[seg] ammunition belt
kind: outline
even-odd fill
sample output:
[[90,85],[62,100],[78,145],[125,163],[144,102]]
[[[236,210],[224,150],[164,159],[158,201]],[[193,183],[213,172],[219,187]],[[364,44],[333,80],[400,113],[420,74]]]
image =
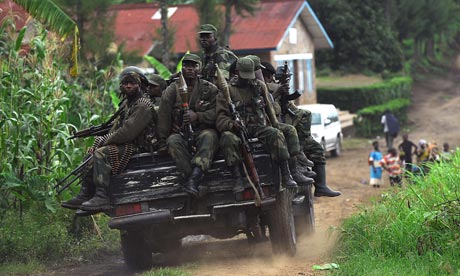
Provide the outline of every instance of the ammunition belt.
[[[134,148],[133,144],[125,144],[120,146],[114,145],[109,145],[109,153],[111,166],[112,170],[112,174],[118,174],[125,169],[130,159],[133,154]],[[120,148],[122,148],[122,153],[120,158],[120,156]]]

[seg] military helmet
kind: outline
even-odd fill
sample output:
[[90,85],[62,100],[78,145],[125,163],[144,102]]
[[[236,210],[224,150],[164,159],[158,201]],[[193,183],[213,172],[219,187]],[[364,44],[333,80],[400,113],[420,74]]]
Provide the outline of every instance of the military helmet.
[[134,66],[128,66],[121,72],[119,77],[120,81],[127,77],[131,77],[137,80],[139,80],[140,83],[138,84],[142,84],[146,86],[150,83],[149,82],[142,70],[138,67]]

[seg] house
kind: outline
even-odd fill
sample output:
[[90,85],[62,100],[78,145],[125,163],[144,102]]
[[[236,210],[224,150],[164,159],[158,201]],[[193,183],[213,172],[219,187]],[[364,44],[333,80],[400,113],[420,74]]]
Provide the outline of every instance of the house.
[[[232,33],[229,45],[233,52],[239,56],[254,54],[274,64],[281,65],[287,60],[293,74],[291,81],[292,86],[304,93],[297,103],[316,103],[315,69],[314,62],[314,51],[318,49],[331,49],[333,44],[307,1],[299,0],[261,0],[260,5],[254,16],[242,17],[235,14],[232,17]],[[118,44],[124,44],[126,51],[135,51],[140,55],[149,54],[155,46],[159,44],[157,30],[161,27],[159,6],[155,3],[149,4],[131,4],[117,5],[112,8],[115,18],[115,36]],[[175,42],[172,51],[178,55],[182,55],[186,52],[200,52],[200,48],[197,42],[197,32],[199,25],[198,15],[193,5],[180,5],[168,7],[169,24],[175,29]]]

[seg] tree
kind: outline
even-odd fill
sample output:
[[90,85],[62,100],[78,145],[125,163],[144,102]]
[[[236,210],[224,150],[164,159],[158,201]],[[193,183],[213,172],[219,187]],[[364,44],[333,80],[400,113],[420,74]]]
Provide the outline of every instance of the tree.
[[225,7],[225,22],[222,40],[222,45],[228,46],[231,33],[231,28],[232,24],[231,15],[232,9],[234,9],[237,15],[244,17],[248,15],[253,15],[257,10],[258,5],[260,1],[258,0],[222,0]]

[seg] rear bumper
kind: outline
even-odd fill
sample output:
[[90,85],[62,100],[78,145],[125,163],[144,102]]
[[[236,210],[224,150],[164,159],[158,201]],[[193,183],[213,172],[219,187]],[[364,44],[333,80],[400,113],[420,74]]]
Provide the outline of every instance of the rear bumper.
[[211,214],[203,214],[179,216],[174,217],[170,210],[157,210],[136,214],[117,217],[113,217],[108,224],[111,229],[124,229],[140,227],[147,225],[165,223],[182,223],[188,221],[198,221],[211,223],[216,220],[216,216],[228,213],[232,213],[241,210],[252,208],[259,208],[263,211],[270,209],[276,202],[276,198],[269,198],[262,200],[260,207],[255,206],[254,201],[248,201],[229,204],[221,205],[217,205],[212,208]]

